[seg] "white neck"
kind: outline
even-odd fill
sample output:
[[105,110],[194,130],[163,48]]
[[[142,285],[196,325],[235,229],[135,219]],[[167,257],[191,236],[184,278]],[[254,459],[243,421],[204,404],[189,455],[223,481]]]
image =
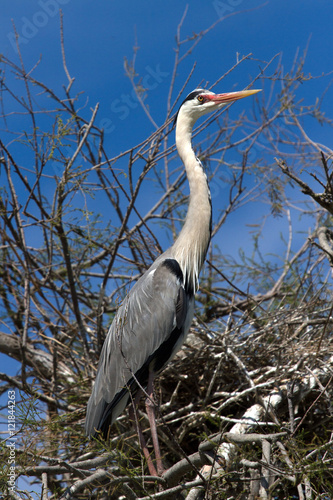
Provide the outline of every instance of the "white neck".
[[184,225],[177,239],[172,247],[172,251],[181,268],[184,275],[185,284],[190,292],[195,293],[198,288],[198,277],[206,256],[211,234],[211,208],[210,193],[205,173],[200,162],[196,157],[191,145],[191,136],[193,124],[188,120],[183,120],[178,117],[176,131],[176,144],[179,155],[183,162],[185,167],[190,189],[190,197],[188,210]]

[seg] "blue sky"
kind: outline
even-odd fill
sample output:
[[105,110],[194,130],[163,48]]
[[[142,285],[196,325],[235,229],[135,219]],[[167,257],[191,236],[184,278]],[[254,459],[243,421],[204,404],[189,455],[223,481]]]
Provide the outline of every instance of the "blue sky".
[[[333,35],[332,31],[333,5],[332,0],[286,0],[274,1],[240,0],[190,1],[123,0],[119,2],[103,0],[1,0],[0,35],[0,53],[18,62],[14,41],[13,21],[21,38],[21,49],[26,69],[32,68],[41,56],[41,61],[34,75],[58,92],[66,82],[61,59],[58,9],[63,9],[66,56],[69,73],[75,80],[75,91],[84,91],[88,100],[87,111],[98,102],[100,107],[97,123],[105,128],[107,149],[111,157],[136,144],[153,131],[153,126],[132,97],[132,87],[124,72],[124,58],[131,59],[136,42],[139,47],[136,60],[136,71],[144,77],[149,89],[147,99],[152,116],[159,126],[163,123],[166,112],[166,100],[173,67],[176,30],[187,6],[187,14],[182,27],[182,37],[201,32],[220,19],[219,23],[209,32],[179,69],[175,91],[179,91],[195,61],[196,69],[186,90],[190,91],[203,81],[213,82],[235,64],[237,56],[252,53],[257,60],[268,60],[278,53],[282,53],[282,63],[288,71],[299,48],[301,52],[308,46],[305,71],[315,76],[333,71]],[[258,65],[253,62],[244,64],[223,81],[222,91],[244,88],[258,71]],[[330,83],[332,75],[301,85],[298,96],[311,105]],[[331,144],[331,130],[313,124],[310,132],[312,139]],[[274,219],[271,237],[267,237],[267,251],[270,241],[273,248],[279,231],[288,232],[286,220]],[[13,376],[18,365],[0,354],[1,370]],[[331,89],[325,99],[326,113],[333,112]],[[248,223],[260,214],[246,213]],[[225,238],[231,228],[227,226],[221,238]]]
[[[59,7],[63,11],[66,57],[69,73],[75,80],[73,91],[84,91],[87,113],[98,101],[100,108],[96,123],[105,128],[107,152],[113,156],[145,139],[154,129],[141,108],[132,96],[132,87],[124,71],[124,58],[132,59],[134,44],[139,46],[136,58],[136,69],[148,86],[147,101],[152,115],[158,126],[163,123],[166,112],[166,101],[174,60],[175,34],[180,20],[187,9],[181,32],[183,38],[199,32],[220,21],[202,40],[179,68],[175,92],[180,89],[194,63],[196,68],[186,91],[190,91],[201,82],[213,82],[235,64],[237,57],[251,52],[256,60],[268,60],[278,53],[282,54],[282,63],[288,72],[298,49],[302,52],[308,46],[305,72],[316,76],[333,71],[332,53],[333,46],[331,24],[333,16],[333,3],[329,0],[264,1],[250,0],[214,0],[210,2],[195,0],[189,3],[174,0],[167,2],[125,0],[121,2],[94,0],[42,0],[25,2],[21,0],[1,0],[0,39],[1,54],[19,62],[14,40],[13,22],[20,37],[20,45],[26,69],[32,68],[41,57],[34,76],[58,92],[67,83],[61,60],[59,25]],[[249,60],[223,80],[223,88],[217,90],[225,91],[244,88],[258,71],[260,64]],[[312,104],[331,82],[331,75],[302,84],[299,89],[299,97],[307,104]],[[331,130],[312,124],[310,134],[313,139],[330,144]],[[256,222],[260,214],[260,206],[243,213],[244,222]],[[288,233],[286,220],[275,219],[273,233],[277,239],[280,231]],[[333,93],[330,89],[324,101],[327,113]],[[274,238],[267,238],[266,247],[268,251],[276,245]],[[232,237],[234,245],[226,250],[233,252],[240,243]],[[232,230],[232,226],[226,226],[222,239],[226,241],[225,235]],[[212,198],[217,210],[223,206]]]
[[[130,138],[126,137],[128,133],[128,123],[112,110],[112,103],[119,91],[131,94],[131,86],[124,74],[124,57],[131,59],[136,38],[140,48],[137,57],[137,70],[142,75],[155,71],[159,72],[161,81],[149,94],[148,101],[153,114],[158,124],[162,122],[165,113],[164,98],[170,81],[174,55],[174,38],[177,27],[188,2],[178,1],[161,2],[157,1],[137,2],[130,0],[120,2],[96,0],[42,0],[25,2],[16,0],[2,0],[1,31],[0,36],[1,52],[9,58],[16,58],[12,19],[22,40],[21,47],[26,67],[33,66],[42,54],[42,61],[35,74],[56,89],[66,82],[61,62],[58,7],[62,8],[64,15],[65,41],[68,68],[71,76],[75,76],[77,88],[85,91],[91,104],[100,103],[99,120],[110,119],[116,127],[116,143],[120,148],[146,134],[144,115],[139,106],[130,110],[131,122],[140,124],[140,132],[132,125]],[[179,76],[179,87],[195,60],[197,65],[189,90],[202,80],[214,81],[235,63],[236,53],[245,54],[252,52],[257,59],[269,60],[277,52],[283,52],[283,64],[288,70],[298,47],[303,50],[310,40],[306,69],[314,75],[332,70],[332,38],[330,27],[333,5],[329,0],[310,1],[306,0],[260,2],[256,0],[215,0],[208,2],[195,0],[190,2],[182,30],[183,37],[199,32],[224,16],[230,16],[223,20],[205,37],[182,67]],[[242,86],[248,83],[250,70],[253,75],[258,68],[245,66],[226,80],[226,84]]]
[[[161,124],[165,116],[165,102],[173,66],[176,29],[187,5],[188,9],[182,28],[183,37],[199,32],[218,20],[226,16],[200,43],[180,68],[176,90],[180,88],[194,62],[198,64],[187,90],[189,91],[202,81],[213,82],[236,62],[236,53],[242,55],[251,52],[258,60],[267,60],[277,53],[283,53],[283,65],[288,70],[298,48],[302,51],[309,42],[306,70],[315,76],[333,69],[331,24],[333,5],[329,0],[320,0],[316,2],[309,0],[280,1],[234,0],[204,2],[197,0],[191,2],[175,1],[164,2],[148,0],[143,2],[128,0],[120,2],[96,0],[42,0],[25,2],[17,0],[2,0],[2,8],[0,38],[1,53],[10,58],[17,58],[12,20],[21,38],[21,48],[26,67],[33,67],[41,54],[42,61],[34,74],[57,91],[66,81],[61,62],[58,8],[63,9],[67,63],[70,74],[76,78],[75,89],[84,91],[88,97],[90,106],[101,103],[97,123],[103,125],[109,135],[110,153],[126,148],[145,137],[151,126],[140,107],[131,99],[132,87],[124,73],[124,57],[131,59],[136,39],[139,47],[136,66],[138,73],[147,79],[153,88],[149,91],[147,101],[157,125]],[[244,65],[224,80],[224,86],[243,88],[249,81],[249,74],[254,75],[259,68],[253,63]],[[325,84],[322,80],[311,83],[301,93],[312,102],[315,95],[323,91]],[[127,94],[130,105],[121,109],[116,100],[119,94]]]
[[[203,81],[213,82],[235,64],[237,57],[251,52],[256,60],[268,60],[278,53],[282,54],[282,63],[288,72],[298,49],[302,52],[308,46],[305,72],[315,76],[333,71],[331,21],[333,13],[333,5],[329,0],[313,1],[281,1],[233,0],[205,2],[196,0],[190,3],[180,1],[160,2],[152,1],[138,2],[127,0],[120,2],[93,0],[42,0],[25,2],[16,0],[2,0],[2,8],[0,38],[1,53],[18,62],[13,23],[21,40],[20,46],[26,69],[32,68],[42,57],[34,75],[58,92],[67,83],[61,60],[59,25],[59,7],[63,11],[66,58],[70,75],[75,78],[73,92],[83,91],[87,112],[98,102],[100,107],[96,123],[105,128],[107,151],[113,156],[144,139],[154,128],[132,95],[132,88],[124,70],[124,59],[132,59],[134,44],[139,46],[136,58],[136,68],[148,87],[147,100],[152,116],[159,126],[163,123],[166,112],[166,101],[174,60],[175,34],[180,20],[187,9],[181,32],[183,38],[199,32],[220,21],[201,41],[179,69],[175,91],[179,91],[194,62],[196,68],[186,91],[190,91]],[[244,88],[258,71],[260,64],[249,60],[223,80],[223,91]],[[331,75],[302,85],[299,89],[299,98],[303,98],[305,104],[312,104],[330,83]],[[330,143],[330,129],[312,124],[311,137],[315,140]],[[288,228],[283,220],[275,220],[275,234]],[[254,206],[253,213],[245,212],[249,221],[258,215]],[[326,110],[332,98],[332,92],[326,96]],[[218,201],[213,200],[219,210]]]

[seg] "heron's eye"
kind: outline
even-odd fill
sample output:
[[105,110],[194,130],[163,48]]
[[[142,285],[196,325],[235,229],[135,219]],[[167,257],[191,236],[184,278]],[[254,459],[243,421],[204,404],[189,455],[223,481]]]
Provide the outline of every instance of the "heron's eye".
[[198,94],[197,99],[200,103],[203,103],[204,101],[204,96],[203,95],[199,95]]

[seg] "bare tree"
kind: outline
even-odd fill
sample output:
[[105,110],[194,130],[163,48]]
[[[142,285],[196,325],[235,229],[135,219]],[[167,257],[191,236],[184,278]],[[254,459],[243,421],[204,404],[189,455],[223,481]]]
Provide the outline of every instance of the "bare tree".
[[[333,495],[332,442],[332,379],[333,375],[331,270],[332,262],[332,150],[310,139],[303,124],[307,117],[329,124],[321,110],[322,101],[306,105],[297,101],[298,86],[305,81],[305,56],[296,55],[294,65],[285,76],[278,56],[267,62],[261,60],[257,77],[265,90],[249,114],[225,111],[200,123],[195,132],[196,149],[207,169],[214,198],[224,193],[225,209],[215,214],[212,244],[197,300],[197,315],[184,348],[159,378],[156,393],[159,403],[159,435],[167,471],[159,479],[148,476],[137,438],[125,413],[118,419],[107,442],[87,442],[83,432],[85,410],[106,332],[119,303],[129,288],[178,231],[186,210],[186,186],[183,168],[175,152],[171,121],[181,93],[191,77],[180,85],[176,77],[179,66],[208,30],[182,40],[180,24],[176,39],[175,62],[165,106],[165,122],[159,128],[146,102],[147,92],[135,68],[135,59],[126,62],[128,76],[154,131],[139,144],[113,157],[107,151],[104,131],[97,126],[98,105],[88,110],[81,92],[74,93],[74,81],[66,65],[63,42],[63,61],[67,83],[60,95],[34,77],[34,71],[2,57],[1,103],[2,135],[0,142],[1,286],[0,351],[19,363],[16,376],[0,373],[6,425],[2,441],[4,461],[1,490],[12,498],[30,498],[34,488],[41,498],[147,499],[156,498],[250,498],[328,498]],[[243,248],[237,257],[225,255],[216,243],[219,230],[236,213],[261,201],[262,221],[252,221],[252,248]],[[289,221],[289,239],[282,242],[277,256],[262,254],[260,240],[266,222],[273,215]],[[297,237],[291,221],[295,206],[310,228],[308,233]],[[141,199],[150,192],[150,206],[144,211]],[[250,54],[239,60],[233,69],[247,60],[258,66]],[[32,482],[23,491],[18,476]],[[147,422],[144,411],[140,413],[144,426]]]

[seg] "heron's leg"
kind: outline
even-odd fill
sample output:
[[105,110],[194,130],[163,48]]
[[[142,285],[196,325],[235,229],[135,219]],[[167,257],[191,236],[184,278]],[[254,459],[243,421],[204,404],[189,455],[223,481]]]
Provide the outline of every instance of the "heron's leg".
[[147,462],[148,467],[150,475],[154,476],[158,476],[157,472],[148,449],[137,414],[136,410],[142,393],[141,389],[139,389],[129,408],[129,417],[131,421],[132,419],[133,424],[136,429],[139,439],[140,445],[142,449]]
[[155,411],[154,392],[154,384],[153,386],[154,375],[152,371],[149,371],[149,374],[147,392],[149,397],[146,400],[146,409],[150,425],[152,438],[155,454],[158,475],[162,476],[164,469],[162,462],[159,444],[157,431]]

